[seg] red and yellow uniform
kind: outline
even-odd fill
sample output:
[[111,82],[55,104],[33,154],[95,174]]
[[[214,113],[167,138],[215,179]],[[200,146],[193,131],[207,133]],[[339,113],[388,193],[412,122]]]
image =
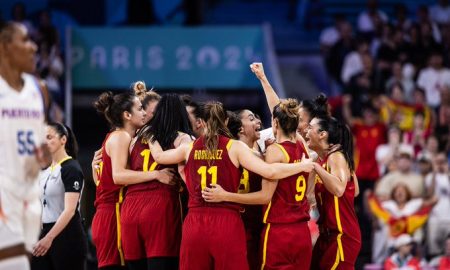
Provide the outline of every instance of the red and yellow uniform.
[[[361,247],[361,234],[354,208],[354,203],[355,185],[352,179],[348,179],[343,196],[338,197],[329,192],[325,187],[319,176],[316,176],[315,191],[315,195],[318,209],[320,216],[318,222],[320,234],[313,251],[313,256],[311,269],[331,270],[338,269],[353,269]],[[328,171],[327,158],[318,162]]]
[[[126,197],[123,204],[121,214],[121,224],[122,240],[125,258],[127,260],[136,260],[145,258],[160,257],[178,257],[181,238],[181,210],[179,198],[179,186],[163,184],[157,180],[131,185],[127,187]],[[146,171],[161,170],[168,167],[156,163],[151,154],[148,146],[148,142],[144,139],[138,139],[133,148],[130,155],[130,169],[137,171]]]
[[[263,221],[265,224],[262,234],[263,241],[262,246],[262,265],[261,269],[265,270],[274,269],[309,269],[311,260],[312,250],[312,246],[311,237],[307,222],[310,218],[309,211],[309,204],[306,196],[308,173],[304,172],[279,180],[271,201],[268,205],[264,207],[264,214]],[[303,155],[309,156],[301,142],[294,143],[286,141],[276,145],[281,149],[288,163],[293,163],[300,162]]]
[[180,257],[180,269],[193,269],[200,270],[205,269],[226,270],[230,269],[247,270],[248,266],[246,254],[246,245],[245,230],[239,212],[242,208],[239,204],[225,202],[219,203],[206,203],[201,194],[202,189],[216,183],[222,186],[225,191],[237,193],[240,183],[241,171],[229,159],[228,151],[234,141],[224,136],[218,135],[218,143],[217,150],[213,152],[208,151],[205,146],[205,141],[203,136],[194,141],[190,154],[185,166],[186,184],[189,194],[189,212],[183,224],[183,230]]
[[[259,270],[261,265],[260,254],[259,255],[260,247],[260,237],[263,226],[262,219],[262,205],[246,205],[244,211],[241,216],[244,223],[245,228],[246,232],[247,248],[247,258],[249,265],[250,270]],[[262,177],[255,173],[242,168],[242,173],[240,182],[239,193],[243,193],[256,192],[261,190]]]
[[113,181],[111,159],[105,149],[105,145],[110,135],[108,133],[102,145],[102,161],[98,175],[99,177],[96,190],[96,198],[95,203],[96,211],[92,223],[92,233],[93,241],[96,247],[98,263],[98,268],[113,265],[125,265],[121,244],[120,223],[120,209],[123,198],[123,186],[116,185]]
[[378,165],[375,154],[377,147],[385,142],[386,126],[382,123],[377,123],[371,126],[366,125],[359,121],[352,126],[352,131],[354,135],[355,139],[355,160],[356,174],[359,179],[366,180],[375,181],[379,179],[379,172]]

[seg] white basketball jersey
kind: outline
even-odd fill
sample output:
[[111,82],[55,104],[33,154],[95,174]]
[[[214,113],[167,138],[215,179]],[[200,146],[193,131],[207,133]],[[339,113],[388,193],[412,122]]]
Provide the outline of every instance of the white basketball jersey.
[[10,87],[6,81],[0,76],[0,188],[8,190],[20,198],[24,198],[32,196],[37,194],[29,194],[35,192],[37,181],[38,166],[34,151],[36,147],[39,147],[45,138],[45,120],[43,98],[39,88],[37,80],[32,76],[24,73],[22,76],[24,83],[23,89],[19,92]]

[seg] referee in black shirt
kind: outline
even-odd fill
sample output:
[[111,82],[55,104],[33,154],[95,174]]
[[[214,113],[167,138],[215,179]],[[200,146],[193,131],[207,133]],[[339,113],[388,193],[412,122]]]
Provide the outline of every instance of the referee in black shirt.
[[48,125],[46,138],[49,149],[52,155],[52,165],[41,173],[39,184],[41,193],[41,200],[43,208],[42,217],[42,230],[40,235],[40,239],[34,247],[31,265],[31,269],[78,270],[85,269],[85,264],[87,245],[86,238],[82,227],[79,209],[79,204],[80,196],[83,186],[84,177],[80,165],[76,159],[77,151],[77,142],[71,129],[63,124],[57,123],[51,123]]

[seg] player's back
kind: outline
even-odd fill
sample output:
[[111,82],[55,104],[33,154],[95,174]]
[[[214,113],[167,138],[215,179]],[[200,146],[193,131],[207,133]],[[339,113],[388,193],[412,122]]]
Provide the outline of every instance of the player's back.
[[205,137],[202,136],[193,142],[191,151],[185,167],[186,183],[189,193],[189,208],[208,206],[206,207],[225,207],[238,210],[241,207],[237,204],[231,203],[206,203],[202,197],[201,191],[206,187],[210,187],[210,184],[219,184],[227,191],[237,193],[240,183],[241,170],[234,165],[230,159],[228,152],[233,142],[231,139],[218,134],[218,144],[217,149],[212,153],[206,149]]
[[[175,172],[177,169],[177,165],[162,165],[157,163],[154,159],[148,146],[148,141],[143,138],[137,138],[137,139],[131,151],[130,156],[130,169],[136,171],[148,171],[161,170],[165,168],[174,168]],[[178,185],[170,185],[164,184],[156,180],[130,185],[127,188],[127,194],[142,191],[160,189],[165,189],[177,192],[179,188]]]
[[[306,196],[308,173],[302,172],[280,180],[269,204],[265,208],[263,223],[291,223],[307,221],[310,219],[309,212],[309,205]],[[292,143],[292,142],[286,141],[275,145],[278,146],[283,153],[288,163],[294,163],[301,162],[302,156],[309,157],[301,142]]]
[[0,187],[8,189],[21,197],[30,196],[30,188],[37,191],[37,174],[40,170],[35,157],[35,148],[40,146],[45,137],[45,116],[42,95],[39,88],[37,80],[31,75],[23,73],[22,77],[24,84],[23,89],[19,92],[10,87],[8,83],[0,76],[0,124],[1,128],[0,135]]

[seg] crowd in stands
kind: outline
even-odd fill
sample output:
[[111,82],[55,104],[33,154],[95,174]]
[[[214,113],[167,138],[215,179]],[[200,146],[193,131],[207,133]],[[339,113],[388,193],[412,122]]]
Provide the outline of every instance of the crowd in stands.
[[[421,6],[415,11],[417,16],[409,16],[410,11],[404,3],[396,5],[394,17],[390,18],[379,8],[376,0],[367,0],[367,9],[359,14],[355,27],[341,15],[336,16],[334,25],[323,30],[320,39],[321,49],[328,74],[336,96],[332,100],[332,107],[335,114],[347,121],[353,132],[356,146],[357,175],[359,179],[362,196],[356,199],[356,206],[363,235],[362,261],[386,267],[394,261],[407,265],[404,259],[409,256],[419,262],[420,267],[438,267],[441,255],[448,254],[448,244],[446,240],[450,234],[450,176],[449,172],[450,136],[450,6],[449,0],[440,0],[430,6]],[[413,244],[413,248],[401,248]]]

